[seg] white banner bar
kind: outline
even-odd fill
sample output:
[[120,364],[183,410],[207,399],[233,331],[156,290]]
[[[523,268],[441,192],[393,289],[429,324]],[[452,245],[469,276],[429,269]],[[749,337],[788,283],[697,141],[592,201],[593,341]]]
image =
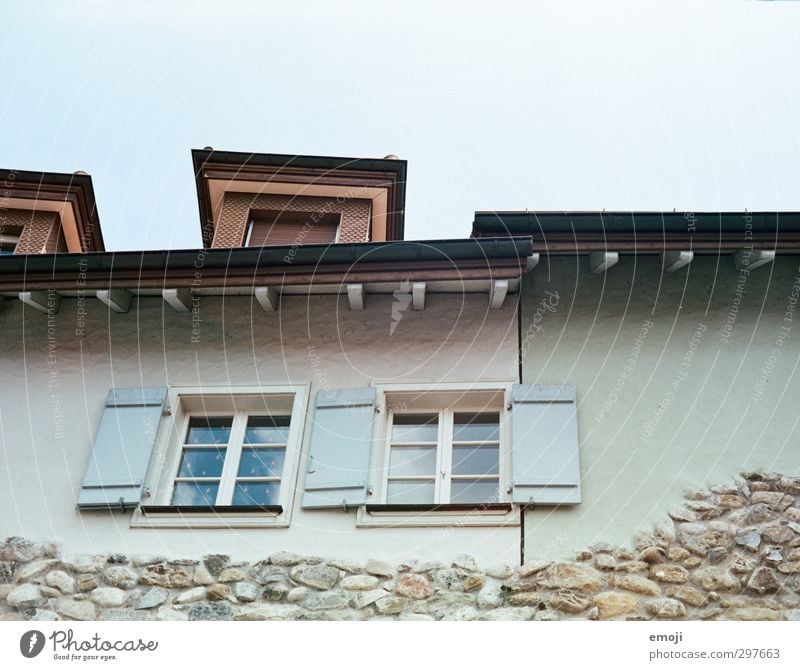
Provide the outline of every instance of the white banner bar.
[[638,622],[632,623],[576,622],[346,622],[96,622],[12,622],[0,624],[0,668],[42,668],[103,667],[119,669],[168,668],[256,668],[347,670],[358,668],[388,670],[425,670],[439,664],[454,669],[574,667],[627,669],[656,668],[800,668],[800,625],[792,622]]

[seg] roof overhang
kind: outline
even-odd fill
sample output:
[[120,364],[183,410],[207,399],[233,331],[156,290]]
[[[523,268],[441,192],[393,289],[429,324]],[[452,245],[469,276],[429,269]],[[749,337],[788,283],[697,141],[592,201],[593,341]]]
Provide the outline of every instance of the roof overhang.
[[59,214],[68,251],[73,253],[102,252],[105,248],[99,221],[91,176],[84,174],[70,174],[23,171],[3,168],[0,172],[0,212],[4,209],[30,210],[41,212],[55,212]]
[[800,251],[800,212],[600,212],[534,212],[480,211],[475,213],[472,235],[478,239],[511,236],[526,236],[532,238],[535,251],[545,253],[576,253],[608,250],[632,253],[658,253],[668,250],[690,250],[702,253],[734,252],[748,246],[795,253]]
[[404,224],[405,191],[407,162],[399,159],[376,159],[264,154],[219,151],[206,149],[192,151],[204,248],[210,248],[225,192],[303,196],[320,196],[341,199],[369,199],[372,203],[372,240],[403,240]]
[[515,290],[532,250],[530,239],[484,240],[468,239],[418,242],[395,242],[277,247],[77,254],[53,254],[37,256],[0,256],[0,291],[10,295],[25,291],[56,291],[66,296],[79,291],[122,289],[141,294],[166,288],[186,288],[198,294],[251,294],[256,287],[275,287],[287,293],[335,293],[352,282],[387,288],[407,282],[436,282],[437,290],[456,291],[483,290],[487,281],[509,280],[509,292]]

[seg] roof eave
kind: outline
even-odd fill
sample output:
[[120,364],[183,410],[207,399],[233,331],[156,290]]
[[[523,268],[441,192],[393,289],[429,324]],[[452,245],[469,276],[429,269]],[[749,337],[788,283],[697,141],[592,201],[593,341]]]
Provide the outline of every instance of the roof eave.
[[426,243],[398,242],[303,247],[296,249],[288,247],[132,252],[85,254],[57,254],[0,258],[0,291],[50,290],[83,288],[90,290],[114,288],[244,286],[335,284],[346,282],[372,282],[411,279],[419,281],[439,279],[480,278],[512,278],[521,276],[527,258],[532,251],[530,240],[470,240],[427,241]]

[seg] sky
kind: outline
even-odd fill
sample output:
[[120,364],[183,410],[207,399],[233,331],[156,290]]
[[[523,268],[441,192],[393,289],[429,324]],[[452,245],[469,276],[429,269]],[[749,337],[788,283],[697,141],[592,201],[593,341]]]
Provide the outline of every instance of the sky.
[[84,170],[92,175],[107,250],[199,248],[200,230],[190,150],[207,146],[233,151],[366,157],[395,154],[408,161],[406,239],[467,238],[475,210],[571,209],[800,210],[800,61],[797,43],[800,3],[508,3],[339,1],[173,3],[148,0],[66,0],[4,4],[0,26],[0,167],[61,172]]

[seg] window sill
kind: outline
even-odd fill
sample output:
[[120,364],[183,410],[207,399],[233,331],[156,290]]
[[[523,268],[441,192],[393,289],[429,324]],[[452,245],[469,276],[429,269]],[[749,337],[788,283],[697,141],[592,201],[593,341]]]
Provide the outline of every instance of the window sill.
[[433,504],[417,505],[371,504],[359,508],[356,523],[357,527],[464,527],[515,526],[520,524],[520,507],[509,503],[488,503],[486,504]]
[[222,528],[279,527],[284,528],[289,526],[289,519],[281,506],[160,506],[150,505],[136,508],[131,520],[131,527],[138,528]]

